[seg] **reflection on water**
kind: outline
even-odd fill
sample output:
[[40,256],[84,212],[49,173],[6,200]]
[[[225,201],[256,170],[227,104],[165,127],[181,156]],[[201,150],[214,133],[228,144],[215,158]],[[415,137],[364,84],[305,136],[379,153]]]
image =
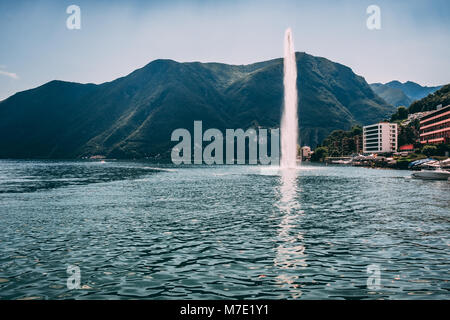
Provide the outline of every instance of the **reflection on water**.
[[[277,239],[278,245],[274,262],[275,267],[280,268],[280,273],[276,278],[281,287],[289,289],[293,298],[301,297],[301,292],[299,288],[298,279],[298,273],[301,272],[301,268],[307,267],[305,256],[305,248],[302,234],[297,227],[301,222],[301,218],[304,213],[301,209],[297,196],[301,191],[298,187],[297,179],[298,173],[297,169],[280,169],[280,187],[279,185],[280,200],[276,205],[282,214],[282,218],[279,225]],[[290,273],[286,272],[287,269],[291,271]]]

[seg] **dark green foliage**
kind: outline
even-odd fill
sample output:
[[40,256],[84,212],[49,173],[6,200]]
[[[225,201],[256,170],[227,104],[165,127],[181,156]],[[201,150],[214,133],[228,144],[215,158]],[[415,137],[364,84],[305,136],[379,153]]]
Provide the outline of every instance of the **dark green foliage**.
[[450,144],[446,144],[442,143],[437,145],[436,146],[437,150],[436,151],[436,155],[439,156],[445,156],[447,152],[450,156]]
[[314,152],[311,156],[311,161],[322,161],[329,155],[328,153],[328,149],[325,147],[317,147]]
[[[115,158],[170,157],[170,151],[176,142],[170,142],[171,132],[178,127],[192,130],[194,120],[203,120],[203,130],[213,127],[222,130],[228,128],[279,127],[283,98],[283,62],[281,58],[243,66],[214,63],[180,63],[170,60],[156,60],[126,76],[117,80],[99,85],[52,81],[38,88],[18,93],[0,103],[0,158],[74,158],[93,155],[102,155]],[[363,78],[354,74],[350,68],[325,59],[297,52],[298,71],[300,140],[302,145],[316,146],[333,130],[349,130],[354,123],[369,124],[379,121],[393,112],[392,107],[375,95]]]
[[418,112],[428,111],[433,110],[440,104],[446,106],[450,104],[450,84],[447,84],[437,91],[418,101],[413,102],[407,111],[411,114]]
[[404,145],[411,144],[416,144],[419,137],[419,132],[417,128],[416,130],[414,123],[404,126],[400,125],[398,128],[398,145],[399,147]]
[[438,148],[434,145],[425,145],[422,149],[422,154],[426,155],[428,157],[432,155],[436,155],[437,149]]
[[351,137],[353,137],[357,135],[361,135],[363,132],[363,128],[361,126],[357,125],[356,125],[352,127],[350,134]]
[[362,135],[362,127],[357,125],[352,127],[350,131],[338,130],[333,131],[323,142],[321,146],[325,146],[328,152],[328,155],[334,157],[348,155],[352,154],[357,152],[355,138]]
[[408,118],[408,111],[406,107],[402,106],[400,106],[399,108],[398,106],[397,112],[392,115],[391,118],[391,122],[399,120],[403,120]]

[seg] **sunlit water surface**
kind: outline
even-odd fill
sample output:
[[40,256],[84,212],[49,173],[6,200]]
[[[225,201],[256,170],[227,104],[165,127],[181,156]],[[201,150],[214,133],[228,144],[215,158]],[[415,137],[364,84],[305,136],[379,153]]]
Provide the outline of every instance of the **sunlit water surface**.
[[[202,166],[180,167],[143,162],[39,161],[4,161],[0,162],[0,299],[131,299],[135,298],[158,299],[220,299],[224,298],[267,299],[377,299],[449,299],[450,184],[445,181],[423,181],[410,178],[410,172],[334,166],[304,166],[299,170],[285,170],[281,172],[273,168],[252,166]],[[67,289],[68,265],[79,266],[81,271],[81,289]],[[380,266],[380,286],[367,288],[367,267],[374,264]]]

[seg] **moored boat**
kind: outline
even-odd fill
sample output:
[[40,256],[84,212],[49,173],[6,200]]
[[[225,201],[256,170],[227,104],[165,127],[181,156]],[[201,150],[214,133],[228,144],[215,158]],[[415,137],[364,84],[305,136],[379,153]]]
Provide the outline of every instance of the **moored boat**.
[[450,178],[450,171],[439,169],[435,170],[423,170],[413,173],[412,172],[412,177],[417,178],[428,180],[449,180]]

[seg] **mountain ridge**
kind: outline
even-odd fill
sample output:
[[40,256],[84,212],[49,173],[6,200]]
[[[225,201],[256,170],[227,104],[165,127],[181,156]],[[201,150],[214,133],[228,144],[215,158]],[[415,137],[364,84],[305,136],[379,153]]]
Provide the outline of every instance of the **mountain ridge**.
[[431,111],[435,110],[438,105],[442,105],[444,107],[450,104],[450,84],[448,84],[443,86],[438,90],[430,94],[423,98],[412,103],[408,109],[408,113],[412,114],[418,112]]
[[[221,63],[179,62],[168,59],[157,59],[123,77],[100,84],[82,84],[57,80],[51,81],[36,88],[20,92],[0,102],[0,135],[5,138],[0,141],[0,158],[78,158],[98,154],[118,158],[137,158],[161,156],[167,157],[173,144],[170,140],[171,132],[178,127],[192,130],[193,120],[202,120],[204,129],[215,128],[222,130],[227,128],[272,127],[279,126],[283,101],[283,58],[278,58],[246,65],[230,65]],[[393,112],[393,107],[377,96],[362,77],[357,75],[348,67],[323,58],[299,52],[296,55],[298,72],[300,137],[302,144],[315,146],[333,130],[350,128],[355,123],[367,124],[384,119]]]
[[443,87],[442,85],[438,86],[423,86],[419,84],[412,81],[406,81],[403,83],[397,80],[393,80],[384,84],[382,83],[374,83],[370,84],[371,88],[376,93],[387,102],[391,104],[396,107],[401,106],[409,107],[413,102],[419,100],[436,91]]

